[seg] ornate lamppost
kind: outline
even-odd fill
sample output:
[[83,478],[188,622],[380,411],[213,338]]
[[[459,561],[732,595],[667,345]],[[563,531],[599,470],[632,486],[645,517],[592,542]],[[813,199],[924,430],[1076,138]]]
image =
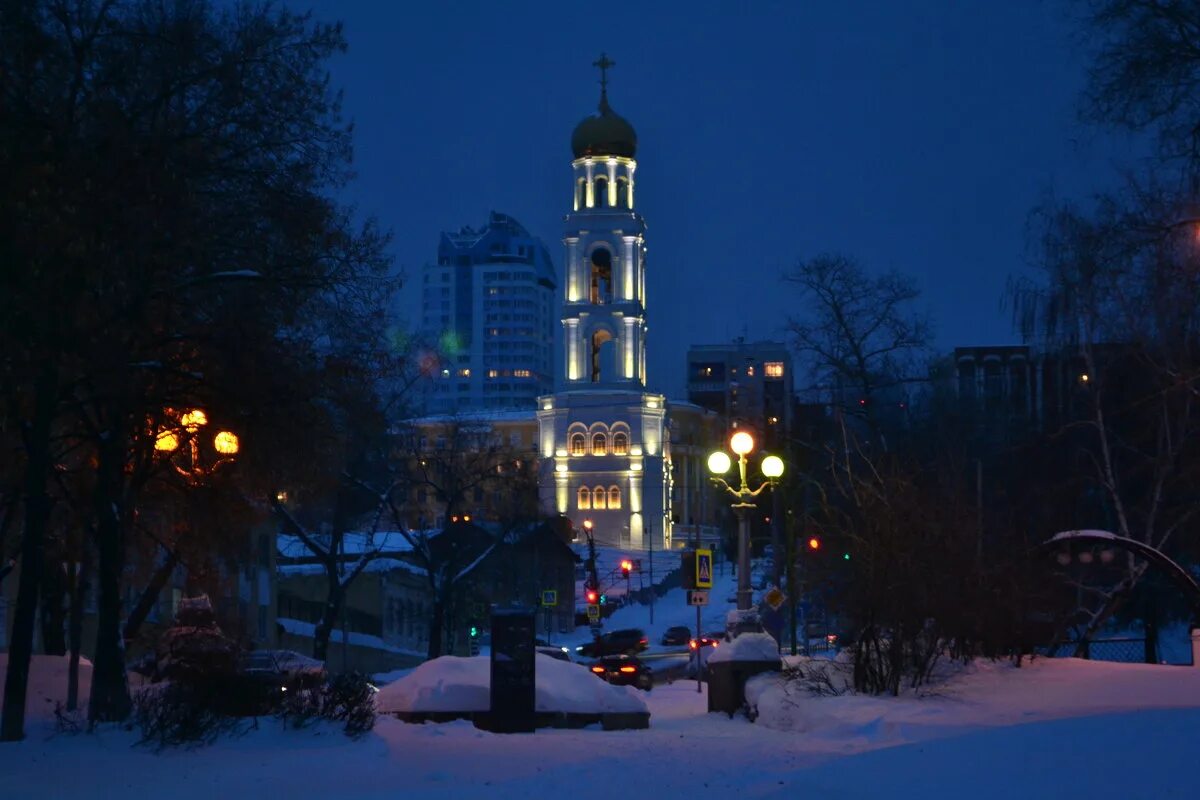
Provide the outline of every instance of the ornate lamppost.
[[205,466],[200,447],[200,429],[208,424],[207,414],[203,410],[193,409],[182,414],[179,419],[180,429],[164,429],[156,435],[154,446],[155,450],[165,455],[174,454],[180,447],[181,432],[186,441],[190,457],[186,466],[172,459],[171,464],[179,473],[193,483],[199,483],[208,476],[219,466],[234,460],[240,449],[240,441],[238,435],[226,430],[220,430],[213,437],[212,448],[218,455],[211,465]]
[[731,457],[722,450],[714,451],[709,457],[707,463],[713,482],[727,491],[734,501],[731,505],[738,518],[738,571],[737,608],[740,612],[752,608],[752,592],[750,576],[750,544],[748,511],[756,506],[751,501],[769,487],[773,487],[784,472],[784,462],[778,456],[766,455],[759,466],[765,480],[754,489],[747,482],[748,455],[754,450],[755,444],[752,434],[739,430],[731,436],[729,446],[738,459],[739,480],[735,487],[720,476],[725,475],[732,465]]

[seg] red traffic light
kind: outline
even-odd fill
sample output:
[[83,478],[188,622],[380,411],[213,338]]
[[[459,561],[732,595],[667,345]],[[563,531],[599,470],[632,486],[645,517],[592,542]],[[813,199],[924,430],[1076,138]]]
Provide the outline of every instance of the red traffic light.
[[811,537],[807,543],[809,549],[815,551],[821,548],[821,544],[820,540],[816,537]]
[[622,560],[620,563],[620,567],[624,577],[628,578],[633,567],[632,561],[628,560]]
[[589,605],[594,605],[598,603],[599,596],[597,590],[588,589],[586,592],[586,600]]

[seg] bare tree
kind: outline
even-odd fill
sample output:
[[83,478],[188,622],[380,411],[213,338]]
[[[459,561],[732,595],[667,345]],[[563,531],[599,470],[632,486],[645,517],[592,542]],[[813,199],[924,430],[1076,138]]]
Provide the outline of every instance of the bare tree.
[[1149,130],[1156,134],[1164,157],[1182,162],[1195,178],[1200,178],[1200,8],[1191,0],[1084,0],[1089,24],[1088,41],[1096,43],[1083,110],[1087,118],[1136,130]]
[[800,262],[782,277],[799,290],[799,313],[788,321],[795,346],[808,361],[815,388],[844,412],[866,418],[876,438],[882,439],[879,403],[892,398],[896,389],[923,378],[924,356],[931,336],[931,324],[926,316],[912,309],[920,294],[911,278],[892,271],[872,277],[855,260],[839,254],[825,254]]
[[[538,513],[534,463],[528,454],[519,453],[498,438],[489,421],[452,418],[440,425],[434,447],[419,448],[398,455],[396,470],[402,477],[387,494],[395,521],[407,539],[418,564],[424,569],[432,599],[429,623],[429,658],[444,655],[451,643],[444,637],[454,621],[465,588],[473,578],[474,571],[502,544],[513,529],[536,519]],[[399,499],[401,486],[407,491],[426,492],[444,523],[436,530],[421,524],[411,530],[405,527],[403,509]],[[472,512],[490,502],[492,513],[472,518]],[[418,441],[415,431],[407,437],[410,442]]]
[[[1194,226],[1175,224],[1190,204],[1170,194],[1140,192],[1127,199],[1105,198],[1089,213],[1068,205],[1047,207],[1040,215],[1043,281],[1014,283],[1012,293],[1017,319],[1026,337],[1081,361],[1082,367],[1074,392],[1082,412],[1077,423],[1089,434],[1082,444],[1092,481],[1103,500],[1098,528],[1109,518],[1116,533],[1159,549],[1192,545],[1197,512],[1192,491],[1200,468],[1196,443],[1200,430],[1200,261]],[[1102,595],[1098,606],[1088,608],[1085,641],[1105,622],[1144,575],[1147,563],[1129,560],[1124,578]]]

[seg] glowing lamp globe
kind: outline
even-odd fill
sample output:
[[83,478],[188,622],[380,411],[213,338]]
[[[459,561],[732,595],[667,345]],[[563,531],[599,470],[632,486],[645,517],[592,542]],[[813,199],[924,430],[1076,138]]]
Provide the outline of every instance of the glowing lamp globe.
[[730,446],[734,453],[740,456],[746,455],[752,451],[754,447],[754,439],[748,432],[740,431],[732,435],[730,442]]
[[180,422],[188,431],[195,432],[200,427],[207,424],[207,417],[205,411],[196,409],[185,413],[181,418]]
[[225,455],[231,455],[236,454],[239,450],[240,445],[238,437],[233,433],[226,431],[221,431],[214,437],[214,447],[218,453]]
[[162,452],[172,452],[178,448],[179,444],[178,436],[173,431],[163,431],[157,435],[154,445],[155,450]]
[[724,451],[714,451],[708,458],[707,465],[710,472],[719,475],[727,473],[731,466],[731,459]]
[[781,458],[777,456],[771,455],[764,458],[761,465],[762,474],[769,479],[777,479],[784,473],[784,464]]

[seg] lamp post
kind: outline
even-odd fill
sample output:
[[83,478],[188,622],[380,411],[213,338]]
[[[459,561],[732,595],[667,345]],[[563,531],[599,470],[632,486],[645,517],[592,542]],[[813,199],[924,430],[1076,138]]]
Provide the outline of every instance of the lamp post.
[[193,409],[182,414],[179,419],[179,428],[162,430],[155,436],[154,449],[168,457],[175,453],[181,443],[181,433],[186,438],[190,457],[188,465],[184,467],[172,459],[172,466],[183,476],[193,483],[199,483],[213,472],[217,467],[234,459],[240,451],[240,441],[237,435],[229,431],[219,430],[212,439],[212,448],[218,455],[214,462],[208,468],[203,464],[199,435],[200,429],[208,424],[207,414],[203,410]]
[[752,500],[770,486],[774,486],[784,471],[784,462],[777,456],[769,455],[763,458],[759,469],[766,480],[756,488],[751,488],[747,481],[748,455],[753,451],[755,444],[753,437],[747,431],[737,431],[730,439],[729,448],[737,455],[739,479],[735,487],[720,476],[727,474],[732,464],[729,455],[721,450],[715,451],[709,456],[707,464],[714,483],[724,488],[732,497],[734,501],[731,505],[738,517],[738,571],[737,608],[740,612],[748,610],[752,607],[752,591],[750,577],[750,544],[748,510],[756,507]]

